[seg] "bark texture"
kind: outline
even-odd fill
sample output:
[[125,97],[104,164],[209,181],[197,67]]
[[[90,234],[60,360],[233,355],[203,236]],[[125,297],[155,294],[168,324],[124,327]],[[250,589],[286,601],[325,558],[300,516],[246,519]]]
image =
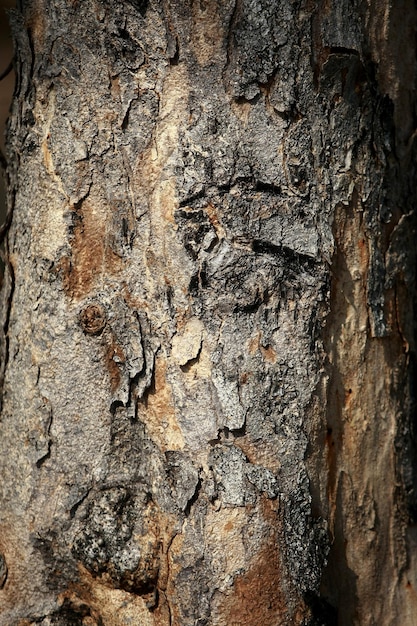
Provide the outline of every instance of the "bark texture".
[[414,303],[415,299],[415,227],[416,11],[412,0],[279,1],[271,0],[27,0],[11,15],[16,48],[17,83],[8,134],[9,198],[13,211],[3,292],[3,401],[1,422],[0,625],[168,626],[415,625],[417,581]]

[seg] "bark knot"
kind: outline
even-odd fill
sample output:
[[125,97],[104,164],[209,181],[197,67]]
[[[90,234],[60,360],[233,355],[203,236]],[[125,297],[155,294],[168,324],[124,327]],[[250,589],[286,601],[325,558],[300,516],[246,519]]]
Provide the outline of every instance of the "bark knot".
[[99,304],[90,304],[81,311],[79,318],[81,326],[85,333],[95,335],[100,333],[105,327],[107,318],[106,313],[103,307]]

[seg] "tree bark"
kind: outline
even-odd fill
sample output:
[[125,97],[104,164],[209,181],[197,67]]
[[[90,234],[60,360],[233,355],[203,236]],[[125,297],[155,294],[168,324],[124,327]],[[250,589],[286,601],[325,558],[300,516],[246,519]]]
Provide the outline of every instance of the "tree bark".
[[0,603],[2,625],[168,626],[391,625],[413,626],[417,612],[417,529],[415,402],[415,228],[416,10],[411,0],[400,1],[148,0],[26,0],[12,14],[17,80],[8,131],[9,201],[13,211],[3,289],[3,398],[1,424]]

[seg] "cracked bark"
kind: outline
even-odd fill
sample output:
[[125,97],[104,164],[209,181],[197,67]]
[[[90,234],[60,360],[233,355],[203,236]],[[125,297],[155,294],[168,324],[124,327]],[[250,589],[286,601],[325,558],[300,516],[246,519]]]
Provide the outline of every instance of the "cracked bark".
[[276,2],[272,0],[102,1],[25,0],[12,14],[17,82],[8,131],[9,202],[14,214],[6,242],[8,254],[2,296],[2,370],[0,560],[0,625],[80,624],[164,626],[414,624],[416,571],[415,326],[415,9],[412,2]]

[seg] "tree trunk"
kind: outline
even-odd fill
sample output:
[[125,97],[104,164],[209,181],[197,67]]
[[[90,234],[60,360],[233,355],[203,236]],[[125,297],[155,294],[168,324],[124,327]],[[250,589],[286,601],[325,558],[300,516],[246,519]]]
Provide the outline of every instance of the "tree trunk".
[[3,290],[3,400],[1,426],[0,600],[2,625],[169,626],[414,625],[417,612],[417,523],[415,412],[415,228],[416,10],[412,1],[210,0],[25,0],[11,17],[16,47],[17,82],[8,131],[9,199],[13,212]]

